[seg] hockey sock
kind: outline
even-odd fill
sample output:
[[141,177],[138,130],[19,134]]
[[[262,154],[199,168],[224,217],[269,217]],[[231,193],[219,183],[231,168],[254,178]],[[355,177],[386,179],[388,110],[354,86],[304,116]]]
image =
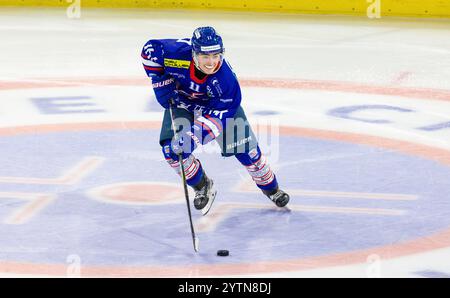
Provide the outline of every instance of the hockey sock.
[[[197,159],[192,155],[191,154],[188,158],[184,159],[183,160],[184,167],[185,171],[186,181],[188,185],[193,186],[197,185],[201,180],[203,175],[203,169],[199,160]],[[170,164],[170,166],[175,170],[178,175],[181,175],[180,165],[179,162],[170,158],[165,160]]]
[[247,153],[240,153],[235,155],[242,165],[244,165],[255,183],[256,183],[257,187],[264,191],[268,191],[276,189],[278,185],[276,177],[269,165],[265,156],[261,152],[259,146]]
[[[202,176],[204,175],[202,166],[199,160],[195,158],[193,154],[187,154],[183,153],[183,162],[187,184],[191,186],[195,186],[202,180]],[[167,149],[166,143],[162,148],[163,153],[166,160],[170,166],[174,169],[177,174],[181,176],[181,168],[177,156],[174,160],[174,153],[169,149]]]

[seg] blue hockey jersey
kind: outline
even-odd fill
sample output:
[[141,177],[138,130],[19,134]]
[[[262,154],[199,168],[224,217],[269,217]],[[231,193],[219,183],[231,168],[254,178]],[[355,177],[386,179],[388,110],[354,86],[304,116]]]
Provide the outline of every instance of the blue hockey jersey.
[[180,98],[180,102],[179,107],[184,108],[190,111],[213,116],[222,120],[233,117],[241,102],[241,90],[236,76],[231,67],[224,58],[218,71],[212,75],[208,75],[200,79],[195,75],[195,68],[192,56],[192,49],[189,38],[185,39],[168,39],[150,40],[144,45],[141,55],[144,68],[149,77],[158,76],[165,74],[169,74],[176,80],[178,93]]

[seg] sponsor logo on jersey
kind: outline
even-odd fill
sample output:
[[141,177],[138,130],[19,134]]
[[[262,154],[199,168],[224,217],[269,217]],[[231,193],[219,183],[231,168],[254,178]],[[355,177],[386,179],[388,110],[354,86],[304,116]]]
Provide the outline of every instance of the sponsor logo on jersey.
[[165,58],[164,61],[164,66],[168,67],[179,68],[183,68],[188,69],[190,65],[191,62],[186,60],[182,60],[172,59]]
[[183,74],[182,74],[174,72],[169,72],[171,75],[179,79],[184,79],[187,77]]
[[205,107],[199,105],[195,105],[194,110],[193,109],[194,113],[199,114],[203,113],[203,112],[205,108]]
[[214,97],[214,95],[210,86],[208,85],[206,86],[207,92],[207,96],[210,97]]
[[228,112],[228,108],[227,110],[209,110],[208,114],[210,115],[214,115],[220,119],[223,119],[223,114]]

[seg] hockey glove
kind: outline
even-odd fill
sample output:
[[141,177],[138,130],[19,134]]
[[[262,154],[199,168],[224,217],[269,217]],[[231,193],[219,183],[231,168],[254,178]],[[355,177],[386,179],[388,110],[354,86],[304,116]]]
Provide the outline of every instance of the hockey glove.
[[170,106],[170,99],[174,99],[174,102],[178,102],[178,94],[176,88],[176,83],[173,77],[167,74],[165,74],[159,77],[158,76],[152,77],[152,83],[153,89],[155,93],[156,98],[159,104],[167,110]]

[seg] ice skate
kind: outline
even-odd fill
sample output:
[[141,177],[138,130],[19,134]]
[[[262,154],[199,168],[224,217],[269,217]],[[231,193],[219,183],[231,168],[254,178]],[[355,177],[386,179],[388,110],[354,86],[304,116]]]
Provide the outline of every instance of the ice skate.
[[277,188],[271,191],[263,191],[264,194],[279,207],[283,207],[287,205],[289,201],[290,198],[288,194],[282,190],[277,187]]
[[217,191],[213,188],[214,184],[213,179],[208,178],[205,173],[201,181],[195,188],[194,186],[195,194],[194,203],[194,207],[202,212],[202,215],[206,215],[209,211],[214,201]]

